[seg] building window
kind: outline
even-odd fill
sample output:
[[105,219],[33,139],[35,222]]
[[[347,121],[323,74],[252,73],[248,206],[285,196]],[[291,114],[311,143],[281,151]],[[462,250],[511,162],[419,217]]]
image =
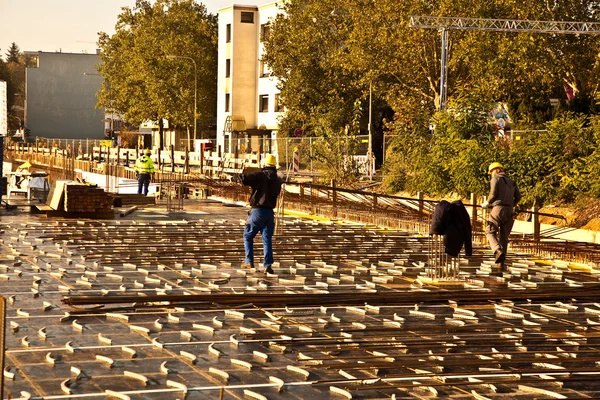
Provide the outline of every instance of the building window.
[[231,59],[226,59],[225,73],[225,77],[230,77],[231,75]]
[[280,94],[275,94],[274,105],[275,109],[273,110],[276,112],[282,112],[284,111],[284,107],[282,103],[280,98]]
[[259,98],[259,112],[268,112],[269,100],[269,96],[267,95],[260,95]]
[[227,93],[225,95],[225,112],[230,112],[230,95],[231,94]]
[[241,12],[241,22],[244,23],[254,23],[254,12]]
[[262,42],[268,40],[270,33],[271,27],[269,23],[265,24],[262,24],[261,27],[261,32],[260,41]]
[[267,77],[271,76],[271,73],[269,69],[268,65],[265,61],[261,60],[260,61],[259,69],[260,77]]
[[226,42],[229,43],[231,42],[231,24],[227,24],[226,27]]

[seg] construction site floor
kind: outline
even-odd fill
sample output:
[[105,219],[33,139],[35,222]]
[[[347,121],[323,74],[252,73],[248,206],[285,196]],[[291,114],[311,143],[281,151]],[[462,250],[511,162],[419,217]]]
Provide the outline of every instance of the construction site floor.
[[[141,207],[126,216],[107,220],[56,218],[30,214],[19,209],[0,211],[0,290],[6,301],[4,398],[61,399],[301,399],[466,398],[491,399],[598,398],[600,394],[600,310],[598,282],[600,268],[510,252],[505,273],[499,274],[486,247],[475,246],[473,257],[457,259],[459,269],[440,279],[432,277],[428,262],[431,251],[430,237],[334,221],[287,216],[278,222],[280,231],[273,239],[276,276],[239,268],[244,256],[242,233],[248,208],[207,200],[186,204],[185,211],[170,213],[159,207]],[[259,235],[254,243],[257,268],[263,250]],[[68,306],[64,299],[90,299],[87,305]],[[130,301],[111,304],[93,299],[113,299],[125,295]]]

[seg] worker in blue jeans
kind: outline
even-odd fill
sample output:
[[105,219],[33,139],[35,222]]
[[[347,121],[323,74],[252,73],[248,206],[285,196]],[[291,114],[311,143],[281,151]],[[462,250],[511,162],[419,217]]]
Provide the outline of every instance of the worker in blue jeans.
[[265,165],[262,171],[255,173],[238,175],[236,179],[243,184],[251,187],[252,191],[249,202],[251,207],[244,231],[244,236],[245,258],[242,268],[254,268],[254,239],[257,233],[261,232],[264,250],[264,274],[275,274],[272,268],[273,260],[272,238],[275,228],[275,222],[274,209],[277,203],[277,199],[281,191],[282,181],[277,175],[277,163],[274,155],[269,154],[265,158]]

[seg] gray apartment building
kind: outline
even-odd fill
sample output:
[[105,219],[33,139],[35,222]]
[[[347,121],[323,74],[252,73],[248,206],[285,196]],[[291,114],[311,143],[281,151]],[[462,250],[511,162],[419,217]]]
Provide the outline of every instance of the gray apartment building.
[[30,130],[30,137],[59,138],[67,138],[71,139],[86,138],[103,139],[105,128],[105,114],[103,109],[96,109],[96,92],[100,89],[102,78],[98,76],[95,67],[100,61],[99,55],[95,54],[28,52],[27,54],[37,57],[37,64],[26,69],[26,90],[25,123],[26,128]]

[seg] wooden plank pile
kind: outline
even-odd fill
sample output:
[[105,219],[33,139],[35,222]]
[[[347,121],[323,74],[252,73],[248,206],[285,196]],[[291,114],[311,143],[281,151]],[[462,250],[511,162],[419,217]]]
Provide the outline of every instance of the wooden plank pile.
[[38,210],[45,212],[48,217],[72,217],[95,218],[111,218],[115,215],[112,209],[112,198],[103,189],[99,188],[95,185],[84,184],[72,181],[60,180],[54,183],[51,190],[51,194],[47,201],[46,205],[40,206],[36,206]]
[[111,212],[112,200],[104,190],[96,187],[74,183],[69,183],[65,185],[64,198],[64,208],[67,212],[102,213]]
[[138,205],[152,205],[156,204],[156,198],[153,196],[146,196],[139,194],[126,194],[121,193],[117,194],[112,194],[110,195],[114,204],[120,204],[115,207]]

